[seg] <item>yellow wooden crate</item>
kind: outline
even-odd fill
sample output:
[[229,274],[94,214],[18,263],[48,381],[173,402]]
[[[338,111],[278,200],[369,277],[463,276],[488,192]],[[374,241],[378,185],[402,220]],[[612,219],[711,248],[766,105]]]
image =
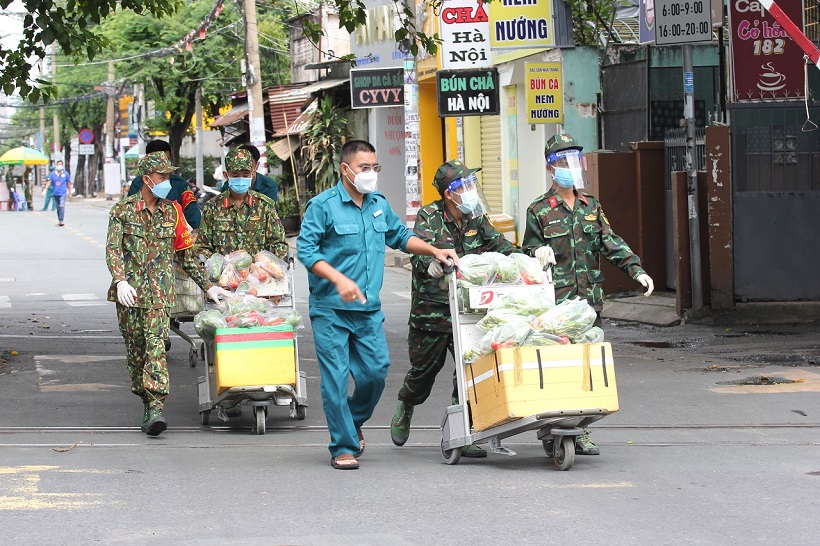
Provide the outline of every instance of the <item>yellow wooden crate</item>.
[[214,370],[216,393],[220,394],[229,388],[238,387],[280,385],[296,386],[296,370],[294,334],[291,326],[266,326],[251,328],[220,328],[215,331],[215,357]]
[[485,356],[467,367],[468,395],[474,430],[479,431],[517,419],[545,412],[601,409],[615,413],[619,408],[614,363],[610,343],[595,343],[534,347],[506,348]]

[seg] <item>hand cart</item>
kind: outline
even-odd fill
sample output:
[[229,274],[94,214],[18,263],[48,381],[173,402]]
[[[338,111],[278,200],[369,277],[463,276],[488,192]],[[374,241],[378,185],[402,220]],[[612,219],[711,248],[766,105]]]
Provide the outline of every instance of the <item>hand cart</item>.
[[[294,330],[292,352],[279,350],[277,354],[278,363],[294,379],[282,384],[253,384],[227,385],[221,384],[218,375],[218,360],[216,344],[214,339],[205,344],[206,374],[199,377],[198,386],[200,420],[202,425],[209,426],[211,411],[215,410],[224,418],[223,409],[241,404],[253,407],[254,417],[253,431],[257,434],[265,434],[268,406],[289,406],[291,419],[304,420],[306,416],[307,402],[306,373],[300,370],[299,361],[298,340]],[[268,295],[274,296],[272,300],[278,308],[296,310],[296,300],[293,275],[294,261],[290,257],[286,279],[276,282],[277,286]],[[249,362],[249,368],[256,369],[260,367],[258,362]],[[239,334],[246,329],[236,328],[230,330]]]
[[198,357],[204,360],[205,356],[205,346],[204,342],[198,342],[183,332],[180,327],[180,323],[193,322],[195,315],[205,309],[205,295],[199,287],[185,272],[179,263],[174,262],[175,278],[175,302],[170,311],[171,323],[170,330],[190,345],[189,356],[189,367],[196,367]]
[[609,343],[602,343],[501,349],[472,363],[464,363],[464,353],[478,342],[485,333],[475,325],[484,316],[480,308],[486,307],[500,294],[514,292],[524,295],[531,294],[533,290],[545,290],[554,302],[554,287],[549,270],[547,285],[490,285],[475,287],[459,287],[455,267],[449,274],[449,299],[453,330],[458,395],[460,403],[447,407],[442,423],[441,451],[446,463],[453,465],[459,462],[464,447],[474,443],[490,443],[492,453],[513,456],[515,452],[501,445],[502,439],[534,429],[548,457],[553,458],[556,470],[568,470],[573,466],[575,455],[575,437],[583,432],[584,427],[618,409],[614,364]]

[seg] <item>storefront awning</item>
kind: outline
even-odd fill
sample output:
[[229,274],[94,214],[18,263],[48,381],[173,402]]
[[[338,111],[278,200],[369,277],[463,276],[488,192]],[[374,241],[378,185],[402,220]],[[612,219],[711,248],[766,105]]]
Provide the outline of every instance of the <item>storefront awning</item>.
[[221,127],[233,124],[247,117],[248,113],[248,104],[243,104],[235,107],[223,114],[215,118],[213,122],[210,123],[210,127]]
[[273,137],[284,137],[288,135],[299,135],[304,129],[312,114],[317,109],[317,101],[313,100],[304,111],[299,114],[293,121],[289,120],[290,124],[286,130],[280,129],[273,134]]
[[270,147],[272,150],[280,160],[285,161],[289,160],[291,154],[297,150],[299,146],[299,138],[294,136],[289,136],[273,143]]

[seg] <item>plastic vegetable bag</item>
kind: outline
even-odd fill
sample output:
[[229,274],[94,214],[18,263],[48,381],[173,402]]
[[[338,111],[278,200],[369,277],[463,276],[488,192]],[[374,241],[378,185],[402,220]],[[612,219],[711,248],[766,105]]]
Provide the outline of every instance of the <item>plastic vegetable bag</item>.
[[253,261],[250,255],[247,251],[243,250],[235,250],[227,255],[225,258],[226,262],[230,263],[239,270],[243,269],[248,268]]
[[585,301],[576,297],[565,301],[535,318],[531,324],[533,330],[545,332],[574,339],[591,328],[597,317],[595,310]]
[[493,252],[490,252],[482,254],[495,262],[497,272],[496,275],[495,282],[510,284],[516,284],[519,280],[519,272],[516,261],[510,257],[500,253]]
[[594,326],[589,329],[578,336],[572,339],[573,343],[600,343],[604,341],[604,331],[598,327]]
[[529,315],[522,315],[516,310],[502,307],[488,310],[486,315],[476,323],[476,326],[485,331],[488,331],[499,325],[510,322],[515,322],[523,320],[529,322],[534,319],[537,313]]
[[268,273],[273,279],[280,280],[285,278],[285,272],[287,268],[287,264],[281,260],[272,253],[264,250],[257,253],[254,258],[255,265]]
[[242,279],[240,274],[233,264],[227,263],[226,264],[218,280],[218,285],[223,288],[230,290],[236,290]]
[[209,280],[216,283],[219,280],[225,265],[225,257],[218,253],[213,253],[205,262],[205,266]]
[[518,347],[527,337],[532,331],[529,323],[525,320],[519,318],[519,320],[507,322],[499,325],[488,331],[479,341],[474,348],[466,352],[463,359],[468,363],[473,362],[482,356],[489,354],[501,348]]
[[520,280],[523,284],[545,284],[546,278],[543,269],[538,259],[519,253],[514,253],[509,256],[516,264],[519,272]]
[[550,309],[555,305],[543,291],[525,296],[510,294],[503,294],[494,302],[490,306],[490,311],[498,309],[505,309],[516,313],[522,316],[530,316],[535,317],[545,312]]
[[220,311],[215,309],[199,312],[194,318],[194,327],[196,332],[204,339],[210,340],[213,339],[216,329],[227,327],[227,323],[224,317]]
[[224,315],[239,315],[250,311],[254,311],[263,314],[275,308],[274,305],[266,300],[250,295],[246,295],[240,297],[228,298],[221,303],[219,308]]
[[495,279],[497,271],[497,266],[495,260],[485,254],[469,254],[464,256],[459,259],[459,267],[457,277],[475,285],[487,285]]

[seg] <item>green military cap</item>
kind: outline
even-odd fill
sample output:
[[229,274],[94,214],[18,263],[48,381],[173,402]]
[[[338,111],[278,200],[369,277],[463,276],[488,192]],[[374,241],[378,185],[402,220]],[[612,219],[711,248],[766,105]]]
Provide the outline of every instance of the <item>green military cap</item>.
[[556,134],[547,141],[545,148],[545,156],[549,156],[551,154],[562,150],[573,149],[581,150],[583,149],[571,135],[567,134]]
[[242,148],[238,148],[227,153],[225,160],[226,171],[243,171],[245,170],[254,171],[254,158],[250,151]]
[[441,165],[435,174],[434,181],[434,185],[442,196],[450,183],[457,179],[462,178],[481,170],[481,168],[470,169],[459,160],[450,160]]
[[137,175],[140,176],[156,172],[165,174],[174,172],[177,168],[171,164],[165,152],[160,151],[150,153],[141,158],[137,166]]

